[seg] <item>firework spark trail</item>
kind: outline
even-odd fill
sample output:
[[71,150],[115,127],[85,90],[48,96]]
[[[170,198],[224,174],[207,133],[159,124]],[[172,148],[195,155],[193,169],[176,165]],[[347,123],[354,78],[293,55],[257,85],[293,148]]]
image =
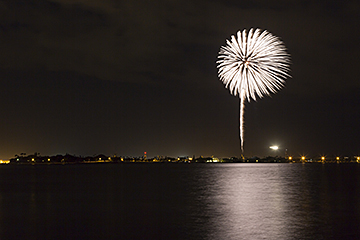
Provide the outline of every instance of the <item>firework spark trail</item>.
[[236,37],[232,35],[230,40],[226,40],[226,45],[221,47],[218,58],[218,74],[220,79],[230,91],[232,95],[239,95],[240,101],[240,140],[241,150],[243,154],[244,132],[244,117],[245,98],[250,102],[250,98],[256,101],[256,96],[261,98],[272,93],[275,93],[283,87],[285,83],[285,79],[290,76],[288,73],[290,69],[290,55],[286,52],[286,48],[281,40],[267,31],[256,30],[250,29],[248,33],[245,28],[242,32],[238,31]]
[[240,120],[239,124],[240,142],[240,147],[242,152],[244,151],[243,147],[244,137],[244,133],[243,129],[244,123],[244,118],[245,100],[245,96],[244,98],[245,93],[246,92],[242,91],[240,99]]

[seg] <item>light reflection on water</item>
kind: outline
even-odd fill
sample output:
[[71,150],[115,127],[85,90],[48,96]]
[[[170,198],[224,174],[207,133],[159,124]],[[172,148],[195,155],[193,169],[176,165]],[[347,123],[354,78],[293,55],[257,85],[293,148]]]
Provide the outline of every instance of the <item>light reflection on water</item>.
[[258,165],[254,166],[248,165],[235,166],[228,165],[223,172],[215,177],[219,185],[218,189],[210,199],[209,203],[215,210],[219,217],[214,219],[213,225],[217,226],[211,237],[218,239],[223,237],[227,239],[250,239],[273,239],[281,237],[288,226],[285,217],[287,213],[286,208],[287,201],[286,201],[277,169],[268,172],[268,166],[264,165]]
[[315,164],[311,165],[291,164],[224,164],[226,165],[210,166],[204,171],[200,178],[207,178],[205,187],[197,191],[198,200],[206,205],[198,215],[203,219],[208,219],[207,239],[331,239],[348,238],[353,239],[360,238],[360,193],[360,167],[356,165],[325,165]]
[[275,164],[121,164],[58,166],[0,166],[0,239],[237,239],[360,239],[360,168],[360,164]]

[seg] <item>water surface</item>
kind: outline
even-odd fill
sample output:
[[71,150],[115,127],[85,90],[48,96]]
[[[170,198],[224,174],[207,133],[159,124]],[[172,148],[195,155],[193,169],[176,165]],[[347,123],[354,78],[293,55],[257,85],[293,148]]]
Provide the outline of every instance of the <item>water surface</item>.
[[12,165],[0,166],[0,239],[360,239],[360,164],[223,164],[134,164],[100,164],[16,166]]

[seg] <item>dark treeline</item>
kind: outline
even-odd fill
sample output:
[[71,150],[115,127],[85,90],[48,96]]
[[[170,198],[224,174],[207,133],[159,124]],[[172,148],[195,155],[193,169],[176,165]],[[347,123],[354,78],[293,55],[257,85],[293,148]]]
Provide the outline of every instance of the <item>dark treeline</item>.
[[86,163],[115,163],[138,162],[156,162],[187,163],[262,163],[310,163],[314,162],[331,163],[341,163],[360,162],[360,156],[346,157],[338,157],[328,158],[323,156],[312,158],[308,158],[303,156],[298,158],[287,156],[289,157],[269,156],[264,158],[254,157],[249,158],[239,157],[224,158],[208,157],[202,157],[204,156],[197,157],[193,156],[193,157],[184,156],[175,158],[166,156],[158,156],[151,158],[147,158],[146,155],[137,157],[127,156],[109,156],[102,154],[91,156],[78,156],[69,154],[61,155],[60,154],[52,156],[42,156],[37,151],[33,154],[27,155],[26,153],[22,153],[10,159],[10,164],[63,164]]

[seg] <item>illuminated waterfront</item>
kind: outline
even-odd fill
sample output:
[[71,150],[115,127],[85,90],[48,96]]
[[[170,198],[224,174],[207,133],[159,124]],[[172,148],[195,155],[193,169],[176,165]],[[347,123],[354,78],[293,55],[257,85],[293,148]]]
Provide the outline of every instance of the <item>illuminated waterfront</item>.
[[[172,157],[164,156],[157,156],[148,158],[145,151],[144,155],[135,157],[133,156],[107,156],[103,154],[83,157],[68,154],[64,155],[42,156],[37,153],[29,155],[23,154],[15,155],[15,157],[8,160],[0,160],[0,164],[33,164],[31,165],[40,164],[52,164],[97,163],[127,163],[131,162],[162,163],[241,163],[318,163],[316,162],[325,163],[353,163],[355,162],[360,163],[360,156],[358,155],[330,156],[321,155],[315,156],[308,156],[304,155],[294,156],[288,154],[286,149],[285,156],[275,156],[259,157],[255,156],[251,157],[229,157],[223,158],[212,156],[205,157],[201,156],[195,157],[195,155],[191,156],[185,156]],[[271,149],[278,150],[278,146],[271,146]]]

